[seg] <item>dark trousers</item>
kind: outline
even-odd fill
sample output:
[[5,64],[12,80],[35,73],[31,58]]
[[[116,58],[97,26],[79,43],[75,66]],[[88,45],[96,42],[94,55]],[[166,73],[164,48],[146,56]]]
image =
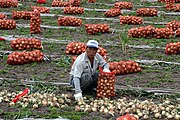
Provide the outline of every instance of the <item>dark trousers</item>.
[[[87,73],[83,73],[81,76],[80,81],[80,86],[82,91],[94,88],[98,87],[97,86],[97,84],[99,73],[100,72],[96,72],[92,77],[91,75]],[[71,74],[70,79],[70,83],[74,88],[75,80],[74,82],[73,77]]]

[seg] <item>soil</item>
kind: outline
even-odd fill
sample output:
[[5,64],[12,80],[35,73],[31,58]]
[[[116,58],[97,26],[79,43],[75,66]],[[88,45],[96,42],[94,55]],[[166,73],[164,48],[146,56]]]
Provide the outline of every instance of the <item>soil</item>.
[[[29,63],[31,64],[19,65],[14,65],[14,66],[6,64],[6,59],[1,58],[0,61],[1,62],[0,66],[1,70],[2,70],[7,72],[0,74],[0,78],[4,78],[22,80],[30,80],[32,79],[41,81],[54,82],[64,82],[68,83],[71,64],[71,58],[73,55],[64,55],[66,45],[65,43],[64,45],[56,43],[55,48],[57,49],[53,51],[48,51],[48,44],[46,43],[42,46],[47,50],[43,53],[49,58],[50,61],[45,61],[39,64]],[[179,77],[180,75],[179,67],[175,65],[168,65],[168,67],[165,66],[167,65],[154,64],[150,66],[150,68],[149,68],[140,63],[141,69],[142,67],[142,72],[138,73],[129,74],[123,75],[116,75],[116,85],[128,86],[137,87],[148,88],[146,87],[157,88],[176,89],[176,90],[180,89],[180,84],[178,84],[180,79]],[[104,48],[111,52],[108,55],[109,59],[114,60],[128,60],[134,52],[136,50],[129,49],[128,53],[126,54],[122,53],[122,51],[116,48],[110,48],[106,46]],[[138,56],[139,59],[144,59],[148,60],[149,59],[143,55],[148,51],[146,50],[142,51],[142,56]],[[158,82],[160,82],[157,84],[153,84],[149,86],[148,87],[149,83]],[[168,81],[161,82],[161,80],[166,80]],[[151,73],[147,70],[151,69]],[[158,58],[157,58],[156,60],[162,60]],[[166,70],[170,70],[167,73]],[[58,46],[62,46],[60,47],[58,49]],[[56,65],[58,64],[63,64],[61,65]],[[8,49],[11,50],[13,49]]]
[[[24,90],[27,87],[34,86],[34,87],[38,86],[34,91],[38,89],[42,91],[46,88],[53,91],[54,87],[58,85],[59,89],[54,91],[58,95],[64,93],[68,93],[72,95],[71,99],[73,102],[69,104],[69,108],[74,109],[75,99],[74,101],[73,92],[74,94],[73,88],[68,85],[66,89],[60,87],[64,86],[62,83],[69,83],[69,74],[71,66],[72,61],[71,60],[72,55],[66,55],[65,52],[67,43],[62,43],[54,42],[56,43],[42,41],[43,48],[43,52],[49,60],[46,60],[41,63],[32,63],[21,65],[8,65],[6,62],[8,53],[7,55],[0,51],[0,91],[5,89],[11,92]],[[116,99],[124,97],[128,99],[135,99],[137,98],[142,100],[151,99],[161,102],[164,98],[149,98],[153,93],[136,93],[136,91],[128,91],[130,87],[140,88],[165,89],[163,90],[172,89],[177,93],[180,89],[180,69],[179,65],[171,64],[161,63],[157,63],[147,64],[139,63],[140,67],[143,68],[141,72],[129,74],[121,75],[116,75],[116,80],[115,85],[117,85],[116,91],[117,92],[116,97],[111,99]],[[28,35],[32,36],[45,37],[49,32],[53,32],[51,36],[53,39],[57,39],[69,36],[70,41],[77,41],[86,42],[90,39],[100,39],[99,42],[103,48],[107,50],[108,54],[109,62],[115,61],[128,60],[155,60],[180,63],[180,55],[174,55],[168,56],[164,54],[164,49],[147,49],[127,48],[127,52],[122,51],[121,46],[116,45],[120,43],[118,38],[119,34],[105,34],[92,36],[82,33],[81,29],[73,30],[51,30],[43,28],[43,33],[35,35]],[[114,116],[108,114],[104,114],[97,112],[90,112],[82,115],[81,120],[95,120],[93,119],[107,120],[111,119],[114,120],[121,115],[117,112],[115,112]],[[0,106],[0,118],[7,119],[16,119],[22,116],[21,115],[17,115],[12,118],[8,118],[8,112],[12,112],[23,111],[23,108],[13,107],[15,108],[9,106],[8,102],[2,102]],[[160,40],[155,41],[151,41],[151,39],[141,40],[137,39],[133,39],[129,44],[136,45],[151,45],[151,42],[158,42],[154,44],[159,44],[158,47],[164,47],[166,43],[170,42],[174,40],[179,42],[179,38],[163,40],[160,45],[159,43]],[[40,118],[45,114],[51,113],[48,107],[41,107],[35,110],[29,108],[35,113],[30,115],[26,117]],[[13,35],[24,35],[23,29],[18,28],[18,30],[8,30],[0,34],[2,37],[4,34]],[[10,41],[0,41],[0,46],[1,50],[8,51],[14,51],[10,47]],[[68,108],[64,109],[58,109],[58,113],[60,114],[68,112]],[[18,24],[29,23],[29,21],[20,20],[16,20]],[[126,87],[126,91],[120,93],[117,89],[121,89],[121,86]],[[6,9],[5,12],[10,12],[11,9]],[[105,43],[111,43],[110,46],[103,44]],[[29,2],[28,5],[33,4],[34,6],[34,2]],[[95,98],[91,93],[90,97]],[[87,24],[92,22],[87,20]],[[89,96],[89,94],[84,94],[84,96]],[[43,82],[42,88],[39,87]],[[166,120],[166,118],[162,118],[162,120]],[[73,110],[69,113],[72,114]],[[94,21],[98,23],[98,20]],[[179,105],[179,102],[175,103]],[[154,118],[151,116],[152,120]],[[52,85],[49,83],[53,83]],[[175,98],[179,96],[175,96]],[[50,1],[49,4],[50,7]]]
[[[2,71],[0,74],[1,81],[6,81],[1,83],[2,89],[0,90],[7,89],[10,91],[18,90],[22,90],[26,87],[31,84],[35,86],[36,85],[30,82],[34,81],[40,83],[45,82],[45,84],[54,83],[69,83],[69,75],[71,64],[70,58],[71,60],[72,55],[67,55],[63,54],[65,49],[66,45],[62,45],[59,48],[57,47],[56,52],[44,52],[51,61],[44,61],[41,63],[33,63],[21,65],[7,65],[4,57],[0,59],[0,67]],[[166,71],[167,68],[162,66],[156,65],[156,64],[150,67],[151,71],[150,73],[148,67],[143,67],[143,64],[139,64],[142,65],[142,72],[130,74],[122,75],[116,75],[116,80],[115,85],[118,85],[118,89],[122,86],[128,87],[147,88],[170,89],[174,89],[174,91],[180,89],[179,79],[180,71],[177,66],[169,66],[171,70],[167,72]],[[111,119],[114,120],[121,115],[117,112],[115,112],[114,116],[108,114],[104,114],[97,112],[91,112],[81,117],[81,120],[92,120],[96,119],[107,120]],[[128,99],[134,99],[147,100],[149,94],[144,96],[140,93],[135,93],[126,91],[126,92],[117,95],[115,99],[125,97]],[[110,58],[114,60],[120,58],[126,58],[130,57],[131,53],[123,54],[119,54],[119,50],[112,48],[114,49],[110,49],[111,54],[109,54]],[[10,107],[8,103],[4,102],[1,105],[0,109],[5,111],[12,112],[19,110],[19,108],[14,108]],[[50,113],[47,107],[41,107],[35,110],[31,108],[33,112],[37,111],[39,115],[33,117],[42,117],[41,113],[48,114]],[[5,86],[12,82],[10,81],[18,81],[15,85]],[[161,81],[161,78],[165,78],[163,77],[168,77],[167,81]],[[66,112],[68,110],[61,110],[61,109],[57,111],[60,113]],[[4,112],[0,113],[0,118],[4,118]],[[73,94],[73,88],[70,87],[70,91],[68,93]],[[96,98],[91,94],[82,94],[85,96],[90,96]],[[44,49],[48,48],[48,45],[44,44]],[[61,90],[62,93],[67,93],[66,91]],[[167,120],[163,116],[162,120]],[[156,101],[162,101],[161,98]],[[144,58],[143,54],[140,58]],[[67,58],[69,62],[65,62]],[[72,97],[72,102],[75,99]],[[58,46],[61,45],[56,44]],[[169,76],[170,74],[170,78],[168,78]],[[72,106],[74,105],[69,105]]]

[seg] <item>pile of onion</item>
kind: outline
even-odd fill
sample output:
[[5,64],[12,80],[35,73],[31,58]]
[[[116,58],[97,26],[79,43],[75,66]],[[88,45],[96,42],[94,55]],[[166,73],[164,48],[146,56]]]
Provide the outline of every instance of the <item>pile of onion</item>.
[[173,11],[178,12],[180,12],[180,4],[174,4]]
[[133,28],[132,27],[129,31],[128,29],[128,37],[139,38],[143,38],[141,37],[146,38],[152,37],[153,33],[154,33],[154,29],[156,29],[152,26],[150,25],[146,26],[142,26],[138,28],[137,27]]
[[42,45],[40,40],[33,38],[18,38],[14,40],[12,40],[10,45],[13,49],[18,50],[34,49],[42,49]]
[[116,73],[117,74],[123,75],[124,74],[128,74],[132,73],[141,72],[142,69],[141,69],[140,65],[136,62],[132,60],[129,60],[125,61],[113,62],[109,62],[109,67],[110,71],[112,71]]
[[109,28],[110,28],[108,24],[85,24],[85,29],[87,33],[91,35],[99,33],[109,33]]
[[63,9],[63,13],[66,14],[83,14],[84,12],[84,8],[82,7],[66,7]]
[[58,26],[82,26],[82,19],[71,16],[62,16],[58,18]]
[[180,54],[180,42],[173,42],[175,43],[170,43],[166,45],[166,48],[165,53],[169,55],[174,54]]
[[89,3],[95,3],[97,1],[95,0],[88,0]]
[[66,54],[77,55],[78,55],[85,51],[86,47],[86,44],[82,42],[70,42],[66,47]]
[[1,0],[0,3],[0,7],[3,8],[17,7],[18,5],[18,0]]
[[46,7],[38,6],[31,6],[31,10],[34,11],[36,9],[41,13],[50,13],[50,9]]
[[173,30],[174,31],[178,29],[179,27],[180,29],[180,21],[174,20],[172,21],[167,23],[166,26],[168,28]]
[[69,7],[70,6],[70,2],[66,2],[55,0],[52,2],[52,7]]
[[172,29],[166,28],[155,28],[154,31],[153,37],[158,38],[158,39],[161,38],[168,38],[173,37],[175,33]]
[[133,7],[133,3],[131,2],[115,2],[114,5],[115,8],[126,9],[132,9]]
[[106,59],[107,55],[106,57],[107,53],[107,50],[101,47],[99,47],[97,52],[102,56],[103,56],[103,57],[106,61]]
[[154,8],[140,8],[136,10],[136,14],[139,16],[148,16],[152,17],[153,16],[157,16],[158,10]]
[[6,19],[8,17],[4,14],[0,13],[0,19]]
[[78,7],[80,5],[81,1],[79,0],[70,0],[70,2],[71,6],[75,6]]
[[165,0],[158,0],[158,2],[165,2]]
[[16,22],[14,20],[6,19],[8,20],[2,19],[0,19],[0,29],[11,30],[11,29],[15,29],[16,27]]
[[[165,0],[158,0],[158,2],[165,2]],[[180,2],[180,0],[175,0],[176,3]]]
[[176,35],[176,37],[180,37],[180,28],[175,31]]
[[13,52],[13,53],[8,55],[7,63],[13,65],[20,65],[33,62],[42,62],[43,60],[44,55],[43,54],[40,50],[32,50],[34,51],[26,52],[27,51],[21,52]]
[[32,34],[36,34],[41,33],[41,27],[40,29],[41,21],[40,12],[36,9],[32,12],[32,16],[30,20],[30,33]]
[[107,17],[113,17],[118,16],[122,14],[121,9],[117,8],[112,8],[108,10],[103,14]]
[[130,16],[126,15],[128,16],[121,16],[119,17],[120,21],[120,24],[127,24],[138,25],[143,23],[143,18],[135,16]]
[[165,7],[166,5],[166,10],[173,10],[174,8],[174,4],[175,0],[165,0],[165,5],[166,3]]
[[46,0],[37,0],[37,3],[40,4],[46,4]]
[[30,20],[32,15],[32,12],[30,11],[14,11],[13,9],[12,14],[12,18],[15,19],[19,19]]
[[98,83],[97,87],[97,91],[96,96],[98,98],[107,98],[114,97],[115,95],[114,87],[115,83],[115,78],[116,80],[115,76],[115,72],[103,72],[101,68],[100,71],[98,80],[97,85]]

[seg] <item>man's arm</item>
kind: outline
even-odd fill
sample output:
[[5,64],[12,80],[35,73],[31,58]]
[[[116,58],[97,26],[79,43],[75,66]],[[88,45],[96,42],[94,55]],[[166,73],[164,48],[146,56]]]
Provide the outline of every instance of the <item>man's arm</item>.
[[80,78],[83,72],[83,64],[81,63],[77,63],[74,68],[74,75],[73,80],[75,88],[75,93],[83,92],[81,90],[81,89],[80,85],[81,87],[80,82]]
[[79,102],[83,102],[82,92],[80,82],[80,78],[82,74],[83,70],[83,65],[79,63],[77,63],[74,68],[74,75],[73,80],[75,88],[75,95],[74,93],[75,100],[77,100]]
[[81,91],[80,83],[80,79],[78,77],[74,77],[73,80],[75,88],[75,93],[79,93],[83,91]]

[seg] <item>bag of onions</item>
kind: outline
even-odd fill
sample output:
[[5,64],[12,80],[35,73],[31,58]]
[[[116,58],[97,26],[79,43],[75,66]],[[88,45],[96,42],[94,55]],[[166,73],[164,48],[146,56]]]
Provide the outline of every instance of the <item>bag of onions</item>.
[[71,5],[71,6],[78,7],[80,5],[81,1],[82,0],[69,0],[69,1]]
[[0,41],[5,41],[5,38],[1,38],[0,36]]
[[166,46],[165,53],[169,55],[173,54],[177,54],[175,55],[180,54],[180,42],[175,42],[173,43],[168,43]]
[[27,63],[36,62],[38,63],[43,61],[44,55],[40,50],[34,50],[29,52],[27,51],[19,52],[17,51],[16,53],[16,51],[8,55],[7,64],[14,65],[22,65]]
[[135,116],[128,114],[121,116],[116,119],[117,120],[138,120]]
[[115,83],[115,72],[103,72],[102,68],[99,68],[100,71],[98,80],[97,85],[98,83],[97,88],[97,92],[96,97],[99,98],[107,98],[114,97],[115,95],[114,87]]
[[37,3],[42,4],[46,4],[46,0],[37,0]]
[[15,29],[16,27],[16,21],[9,19],[4,20],[6,19],[0,19],[0,29],[7,30]]
[[8,17],[4,14],[0,13],[0,19],[6,19]]
[[180,28],[175,31],[175,35],[176,37],[180,37]]
[[95,0],[88,0],[88,3],[95,3],[97,1]]

